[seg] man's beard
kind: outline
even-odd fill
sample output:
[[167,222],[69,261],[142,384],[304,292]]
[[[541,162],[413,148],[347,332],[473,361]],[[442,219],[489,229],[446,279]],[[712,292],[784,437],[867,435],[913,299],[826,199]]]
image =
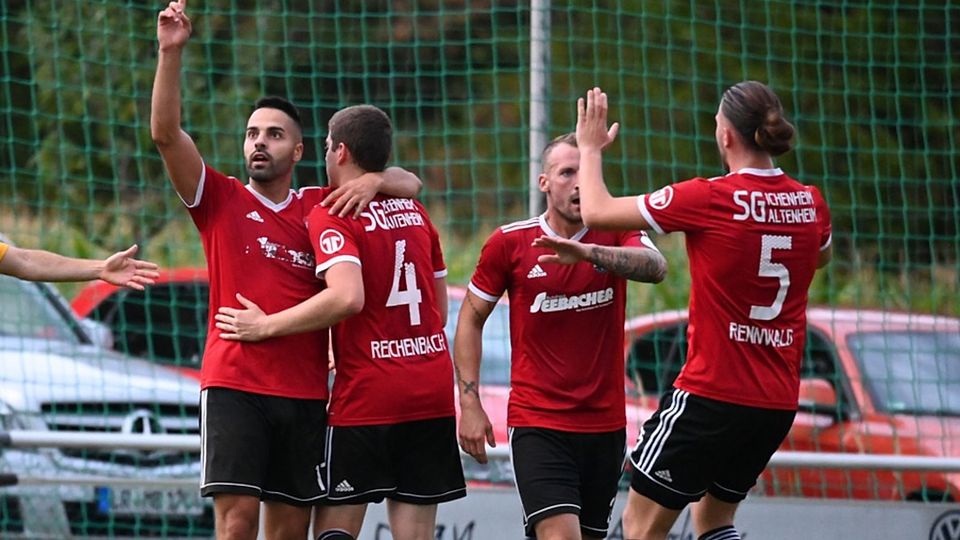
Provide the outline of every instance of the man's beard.
[[253,168],[250,162],[247,162],[246,168],[249,178],[260,183],[269,183],[279,178],[289,171],[289,167],[282,171],[278,170],[280,167],[274,162],[270,162],[266,167],[260,168]]

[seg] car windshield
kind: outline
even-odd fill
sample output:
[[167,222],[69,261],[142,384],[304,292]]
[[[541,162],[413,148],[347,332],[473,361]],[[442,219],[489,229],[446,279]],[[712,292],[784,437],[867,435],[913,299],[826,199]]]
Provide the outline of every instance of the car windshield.
[[851,334],[847,339],[848,346],[854,355],[876,404],[879,409],[891,413],[946,415],[960,416],[960,335],[955,333],[924,331],[906,331],[902,332],[867,332]]
[[[505,304],[498,303],[485,323],[482,338],[482,357],[480,377],[480,384],[508,386],[510,379],[510,361],[511,353],[509,331],[509,310]],[[448,307],[448,318],[445,330],[452,347],[458,314],[462,303],[462,299],[450,297]]]
[[0,319],[0,336],[18,336],[76,343],[85,342],[82,332],[74,319],[68,315],[68,310],[57,297],[53,302],[46,297],[54,295],[47,284],[26,282],[6,275],[0,275]]

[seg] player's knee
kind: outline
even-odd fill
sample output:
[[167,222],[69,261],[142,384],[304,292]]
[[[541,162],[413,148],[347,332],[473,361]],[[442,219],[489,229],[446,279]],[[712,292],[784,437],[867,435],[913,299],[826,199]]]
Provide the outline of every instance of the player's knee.
[[741,540],[741,537],[736,529],[732,525],[728,525],[714,529],[704,533],[698,537],[698,540]]
[[341,529],[332,529],[322,532],[317,538],[317,540],[355,540],[355,538],[350,534],[348,532]]

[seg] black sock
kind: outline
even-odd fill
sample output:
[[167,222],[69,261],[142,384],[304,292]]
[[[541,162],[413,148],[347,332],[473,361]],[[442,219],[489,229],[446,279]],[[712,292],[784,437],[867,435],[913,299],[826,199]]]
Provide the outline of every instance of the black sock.
[[331,529],[323,532],[317,537],[317,540],[356,540],[353,536],[347,532],[341,529]]
[[714,529],[703,534],[698,537],[698,540],[741,540],[741,537],[735,528],[731,525]]

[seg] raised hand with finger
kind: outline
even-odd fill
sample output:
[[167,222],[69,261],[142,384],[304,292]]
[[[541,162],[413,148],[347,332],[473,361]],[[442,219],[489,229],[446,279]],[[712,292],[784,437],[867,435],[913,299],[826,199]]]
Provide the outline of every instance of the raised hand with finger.
[[182,48],[188,40],[192,32],[192,22],[186,14],[187,0],[180,0],[170,2],[167,7],[158,14],[157,35],[160,49],[177,48]]

